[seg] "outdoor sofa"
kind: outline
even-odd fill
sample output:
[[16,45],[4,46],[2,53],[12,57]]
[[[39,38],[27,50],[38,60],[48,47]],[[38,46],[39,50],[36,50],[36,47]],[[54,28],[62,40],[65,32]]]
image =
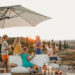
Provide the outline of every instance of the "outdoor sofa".
[[[9,56],[9,64],[13,63],[17,64],[17,66],[12,68],[11,67],[11,71],[12,75],[30,75],[30,73],[29,68],[26,68],[22,66],[22,63],[21,56],[17,55],[11,55],[13,56]],[[57,69],[58,68],[60,67],[58,65],[53,63],[49,64],[49,57],[47,55],[43,54],[41,55],[37,55],[30,61],[33,63],[37,65],[42,67],[44,63],[47,65],[47,69],[48,68],[50,64],[52,67]]]

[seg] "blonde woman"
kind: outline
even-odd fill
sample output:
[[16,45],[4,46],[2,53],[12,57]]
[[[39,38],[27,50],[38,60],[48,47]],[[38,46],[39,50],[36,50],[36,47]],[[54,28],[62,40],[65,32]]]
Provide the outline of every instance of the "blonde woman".
[[51,43],[50,46],[50,48],[47,48],[47,55],[48,55],[50,60],[57,60],[57,55],[58,49],[55,43]]

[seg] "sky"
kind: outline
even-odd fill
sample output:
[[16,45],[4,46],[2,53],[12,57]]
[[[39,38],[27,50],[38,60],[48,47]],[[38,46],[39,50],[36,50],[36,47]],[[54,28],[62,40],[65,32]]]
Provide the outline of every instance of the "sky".
[[59,40],[75,40],[75,0],[0,0],[0,6],[4,6],[15,5],[21,4],[20,5],[24,6],[24,7],[32,10],[39,13],[52,18],[52,19],[47,20],[39,24],[35,27],[22,27],[14,28],[0,29],[0,36],[2,36],[4,34],[8,34],[9,37],[22,36],[26,37],[27,36],[32,37],[30,38],[35,38],[36,35],[39,35],[41,39],[46,40],[52,40],[50,39]]

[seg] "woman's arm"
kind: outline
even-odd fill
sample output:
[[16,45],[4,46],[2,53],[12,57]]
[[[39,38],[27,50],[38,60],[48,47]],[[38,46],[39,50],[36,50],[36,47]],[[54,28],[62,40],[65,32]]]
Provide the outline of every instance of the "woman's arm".
[[47,51],[47,55],[50,56],[50,51]]
[[8,47],[7,46],[6,50],[10,50],[12,48]]
[[36,48],[41,48],[38,46],[36,46]]
[[19,42],[20,54],[19,52],[20,55],[23,54],[23,50],[20,42],[20,38],[19,37]]
[[47,55],[50,56],[50,51],[48,46],[47,49]]
[[28,56],[27,58],[29,61],[33,59],[34,56],[35,58],[35,54],[30,57]]
[[23,54],[23,49],[21,48],[19,53],[20,55]]
[[5,50],[10,50],[11,48],[10,44],[9,46],[7,42],[2,45],[5,46]]
[[20,55],[23,54],[23,50],[21,49],[19,53]]
[[56,45],[56,52],[58,52],[58,47]]

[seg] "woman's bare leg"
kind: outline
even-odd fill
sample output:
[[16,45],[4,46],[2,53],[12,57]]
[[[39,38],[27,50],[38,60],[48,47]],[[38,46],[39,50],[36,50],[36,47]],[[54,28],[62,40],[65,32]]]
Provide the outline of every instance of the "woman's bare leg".
[[8,60],[6,60],[6,70],[8,73],[9,64]]
[[39,66],[35,65],[34,64],[33,69],[37,69],[38,67]]
[[6,63],[6,60],[2,60],[1,68],[2,67],[3,69]]

